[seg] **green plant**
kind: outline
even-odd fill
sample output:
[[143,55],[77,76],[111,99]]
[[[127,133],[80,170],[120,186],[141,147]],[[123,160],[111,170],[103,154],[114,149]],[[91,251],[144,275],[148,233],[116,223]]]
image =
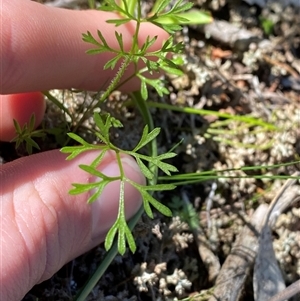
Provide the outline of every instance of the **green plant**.
[[[68,159],[72,159],[83,152],[91,150],[99,150],[99,154],[90,165],[80,165],[79,167],[88,173],[99,178],[99,181],[93,184],[85,184],[75,183],[70,193],[75,194],[81,193],[91,190],[95,191],[87,202],[93,202],[101,193],[106,185],[113,181],[120,181],[120,187],[119,210],[117,219],[107,235],[105,241],[105,247],[109,252],[93,275],[78,295],[75,300],[85,300],[87,296],[101,277],[117,253],[124,254],[126,250],[126,242],[133,253],[137,248],[131,231],[145,209],[148,216],[153,217],[151,205],[166,216],[172,216],[171,210],[153,197],[153,191],[170,190],[176,186],[169,184],[157,184],[157,174],[159,169],[169,176],[178,169],[163,161],[175,156],[175,153],[170,151],[164,154],[157,154],[156,136],[160,133],[160,128],[154,128],[152,118],[148,108],[145,103],[148,97],[147,85],[153,87],[160,96],[169,93],[161,79],[148,78],[147,75],[162,71],[179,75],[183,74],[176,60],[169,57],[171,53],[181,53],[184,47],[183,43],[175,43],[172,36],[163,43],[161,49],[154,51],[149,51],[150,46],[156,41],[157,37],[147,39],[140,48],[138,44],[139,30],[142,22],[151,22],[161,27],[171,34],[180,29],[182,24],[188,24],[192,22],[196,24],[211,22],[211,16],[196,10],[189,11],[193,4],[182,0],[176,1],[173,7],[166,11],[170,1],[162,0],[157,0],[148,16],[142,16],[141,9],[141,1],[124,1],[105,0],[99,10],[116,12],[122,15],[121,19],[106,21],[117,26],[135,20],[136,26],[132,41],[132,46],[127,52],[123,46],[123,36],[116,30],[115,35],[119,48],[114,48],[109,45],[99,29],[96,38],[89,32],[83,34],[83,40],[94,47],[86,53],[96,54],[108,51],[114,54],[113,58],[106,63],[104,69],[114,69],[118,62],[119,67],[111,83],[98,100],[94,103],[84,112],[83,116],[75,129],[92,113],[97,127],[95,134],[102,142],[102,146],[89,143],[75,133],[69,133],[69,137],[76,141],[80,145],[63,147],[61,151],[69,154]],[[133,64],[135,72],[126,81],[133,77],[138,77],[141,82],[140,91],[132,94],[131,99],[139,109],[146,123],[139,142],[132,150],[120,149],[111,142],[109,132],[112,127],[118,127],[123,126],[120,122],[109,115],[98,114],[95,109],[108,98],[109,94],[124,84],[122,77],[129,64]],[[139,191],[143,200],[143,206],[131,220],[127,223],[125,219],[124,206],[124,183],[129,183]],[[128,179],[124,173],[121,158],[122,153],[133,156],[148,181],[147,185],[140,185]],[[109,177],[96,169],[107,151],[114,151],[119,165],[120,173],[119,177]],[[140,154],[140,150],[147,146],[149,155]],[[139,69],[138,65],[141,60],[144,64],[145,68]],[[113,244],[116,234],[119,242]],[[90,1],[90,5],[95,6],[94,1]],[[64,112],[66,108],[61,108]]]
[[[113,181],[120,181],[120,205],[117,219],[106,237],[105,246],[109,251],[97,270],[75,300],[84,300],[107,268],[117,252],[124,254],[127,242],[130,250],[134,252],[136,247],[131,231],[144,210],[152,218],[152,206],[167,216],[171,214],[170,210],[153,197],[152,191],[173,189],[176,185],[185,185],[213,179],[253,177],[259,179],[277,179],[291,177],[279,175],[274,176],[264,175],[267,170],[279,166],[260,166],[226,170],[216,170],[171,176],[171,172],[176,171],[175,167],[164,161],[175,156],[175,152],[171,151],[161,155],[157,154],[156,138],[159,134],[159,128],[154,128],[149,108],[153,107],[190,114],[209,115],[221,118],[216,122],[212,123],[205,136],[229,144],[233,144],[228,135],[235,136],[246,127],[252,133],[259,131],[278,131],[277,127],[260,119],[249,116],[242,116],[207,110],[202,110],[186,107],[173,106],[162,103],[148,101],[148,86],[152,86],[160,96],[169,93],[161,79],[148,78],[146,74],[162,71],[180,76],[182,72],[178,67],[179,61],[172,59],[168,54],[181,52],[183,48],[182,43],[176,44],[172,37],[165,42],[161,49],[155,52],[149,52],[150,46],[154,43],[156,38],[146,40],[143,46],[138,48],[137,39],[139,32],[139,27],[142,22],[151,22],[163,28],[172,34],[183,24],[198,23],[206,23],[211,20],[210,16],[195,10],[190,10],[192,4],[182,1],[175,1],[174,6],[169,9],[170,1],[157,0],[148,16],[142,16],[140,0],[116,1],[104,1],[100,9],[107,11],[116,11],[124,18],[108,21],[116,25],[115,37],[118,42],[118,47],[114,48],[107,43],[100,31],[95,37],[89,32],[83,34],[83,40],[94,47],[87,53],[94,55],[107,51],[114,54],[114,58],[105,64],[105,68],[116,69],[116,75],[107,90],[91,103],[87,109],[82,112],[82,118],[77,122],[72,123],[74,119],[66,107],[48,92],[44,94],[66,115],[71,119],[71,132],[69,136],[77,146],[65,146],[62,151],[69,154],[68,159],[72,159],[81,153],[87,151],[94,150],[99,151],[91,165],[80,165],[81,170],[99,178],[98,182],[91,184],[84,184],[76,183],[70,193],[75,195],[89,190],[93,193],[87,202],[92,202],[96,199],[107,184]],[[135,70],[130,78],[135,76],[141,79],[141,88],[139,92],[133,93],[130,97],[133,102],[140,110],[146,124],[140,139],[136,146],[129,150],[121,149],[111,141],[109,133],[111,128],[122,126],[120,122],[107,114],[99,114],[95,111],[101,103],[105,102],[110,93],[124,84],[122,77],[129,64],[134,64]],[[134,186],[140,191],[143,198],[144,208],[140,208],[137,214],[127,224],[124,214],[124,186],[126,182]],[[133,182],[124,175],[121,159],[122,153],[134,156],[142,171],[148,180],[148,185],[142,186]],[[192,229],[197,227],[199,223],[198,213],[192,205],[182,204],[182,200],[174,197],[172,210],[179,215],[183,220],[188,221]],[[97,167],[107,151],[114,151],[119,164],[120,176],[110,177],[98,171]],[[78,135],[78,130],[87,118],[92,115],[97,127],[93,134],[103,143],[100,145],[91,144]],[[124,51],[122,35],[118,33],[118,26],[130,21],[136,22],[136,28],[131,47],[128,51]],[[238,147],[266,148],[270,145],[240,145],[234,144]],[[230,133],[226,126],[232,122],[238,126]],[[51,134],[58,137],[65,131],[56,128]],[[183,300],[202,299],[202,294]],[[146,66],[142,69],[136,68],[141,60]],[[159,169],[164,172],[166,176],[156,177]],[[90,6],[96,8],[95,0],[88,0]],[[203,299],[208,299],[211,291],[203,293]],[[156,184],[157,179],[159,181],[173,184]],[[147,152],[140,153],[141,149],[148,147]],[[34,138],[34,134],[31,130],[30,139]],[[119,242],[113,243],[117,235]],[[22,138],[22,128],[18,132]],[[251,170],[251,176],[246,172]]]
[[[123,150],[115,146],[110,140],[109,131],[112,126],[118,127],[121,126],[120,122],[109,115],[100,116],[98,113],[94,113],[94,119],[99,130],[95,133],[104,145],[96,145],[88,143],[80,137],[73,133],[69,133],[69,136],[80,144],[79,146],[69,146],[63,148],[61,152],[70,153],[67,159],[72,159],[83,152],[91,150],[98,150],[99,154],[90,165],[80,165],[79,167],[88,173],[99,178],[98,182],[87,184],[73,184],[74,188],[70,192],[70,194],[77,194],[85,192],[89,190],[95,191],[88,200],[89,203],[95,201],[102,192],[106,185],[114,181],[120,181],[120,200],[118,218],[106,236],[105,247],[108,251],[111,247],[116,234],[118,233],[118,251],[123,255],[126,250],[126,245],[126,240],[131,251],[135,253],[136,247],[135,242],[125,218],[124,195],[124,187],[126,182],[135,187],[141,194],[145,211],[149,217],[153,217],[152,210],[150,204],[166,216],[172,216],[171,211],[164,205],[156,200],[148,191],[170,190],[176,187],[169,184],[145,185],[141,185],[130,180],[124,173],[121,161],[121,154],[127,154],[133,156],[146,178],[150,180],[154,179],[155,173],[143,162],[146,162],[159,169],[168,175],[177,170],[174,166],[162,161],[171,158],[177,155],[173,152],[169,152],[165,154],[153,156],[149,156],[137,153],[140,149],[156,138],[161,129],[157,128],[149,132],[147,124],[144,128],[142,136],[135,148],[131,150]],[[97,170],[97,167],[102,160],[107,151],[114,151],[116,155],[120,171],[120,176],[113,177],[109,177]]]
[[175,196],[174,196],[171,201],[169,206],[173,211],[175,216],[179,216],[182,221],[187,223],[189,226],[191,230],[192,230],[196,229],[199,225],[199,217],[197,212],[194,206],[190,203],[184,202],[181,197]]
[[[176,61],[169,57],[170,53],[178,53],[182,52],[184,44],[174,42],[172,35],[165,41],[160,49],[156,51],[149,51],[150,46],[156,41],[157,37],[152,38],[147,37],[145,42],[140,48],[138,41],[140,26],[142,22],[151,22],[162,28],[171,34],[180,29],[182,24],[197,23],[206,23],[211,20],[210,16],[197,10],[189,11],[194,4],[181,0],[176,1],[168,11],[169,1],[163,0],[156,1],[149,16],[142,16],[141,9],[141,1],[121,1],[107,0],[100,6],[100,10],[119,13],[122,18],[106,21],[116,25],[115,37],[118,44],[117,48],[110,46],[99,29],[96,38],[89,32],[83,34],[83,40],[94,47],[86,52],[93,55],[105,52],[113,53],[114,57],[105,64],[104,69],[115,69],[118,63],[119,67],[109,86],[96,102],[82,115],[87,116],[92,112],[94,120],[98,129],[94,133],[103,144],[99,145],[90,144],[75,133],[68,133],[69,137],[80,145],[63,147],[61,151],[68,154],[68,160],[72,159],[83,152],[97,149],[100,153],[90,165],[80,165],[79,167],[88,173],[99,178],[98,182],[90,184],[75,183],[70,193],[75,194],[83,193],[90,190],[95,191],[88,201],[90,203],[96,200],[108,183],[115,181],[120,181],[120,192],[119,213],[116,221],[106,236],[105,245],[106,251],[111,248],[116,234],[118,238],[118,251],[123,255],[126,250],[126,242],[133,253],[137,249],[130,229],[125,219],[124,196],[124,184],[128,183],[136,188],[142,196],[144,209],[149,217],[153,217],[151,205],[165,215],[171,216],[171,211],[152,196],[152,191],[170,190],[176,186],[169,184],[156,184],[157,171],[160,170],[169,176],[178,169],[163,161],[175,156],[174,151],[158,155],[153,148],[153,144],[160,131],[160,128],[153,128],[149,111],[143,104],[148,97],[148,86],[152,86],[160,96],[169,93],[162,80],[147,77],[148,73],[166,72],[178,75],[183,74]],[[111,142],[109,132],[112,127],[118,127],[122,126],[120,122],[109,115],[102,115],[93,111],[108,98],[111,92],[123,85],[122,76],[130,64],[134,64],[134,73],[126,81],[133,77],[138,77],[142,83],[140,91],[132,96],[144,117],[147,124],[144,128],[140,141],[132,150],[124,150],[117,147]],[[124,173],[120,154],[127,154],[133,156],[148,181],[148,185],[140,185],[128,179]],[[97,168],[107,151],[114,151],[119,165],[120,177],[109,177],[97,170]],[[123,36],[117,30],[118,26],[132,21],[136,23],[130,50],[124,50]],[[152,144],[152,150],[149,155],[139,154],[140,149]],[[143,69],[138,68],[140,61],[144,63]]]
[[[299,180],[300,178],[299,176],[283,175],[275,174],[277,175],[268,175],[267,171],[281,167],[292,166],[299,164],[299,160],[290,162],[273,165],[251,166],[246,166],[237,168],[217,170],[212,170],[199,172],[180,174],[167,177],[161,176],[158,180],[171,182],[177,186],[181,185],[194,184],[199,183],[204,181],[213,180],[224,178],[236,178],[240,179],[245,178],[262,179],[266,180],[267,179],[273,180],[278,179],[295,179]],[[251,175],[246,174],[250,171]]]
[[35,116],[33,113],[30,118],[30,120],[28,124],[26,123],[21,127],[17,120],[13,119],[15,129],[16,131],[16,137],[11,141],[16,143],[15,147],[16,147],[17,150],[20,146],[20,145],[25,143],[27,153],[32,155],[33,148],[40,150],[40,148],[38,144],[33,138],[44,137],[45,133],[41,130],[35,130]]
[[267,36],[271,35],[273,33],[274,27],[276,24],[273,20],[266,18],[262,16],[261,17],[260,15],[259,20],[261,24],[261,26],[264,32]]
[[[170,151],[163,154],[158,154],[156,142],[156,138],[159,134],[161,128],[154,128],[151,114],[146,104],[149,86],[155,89],[159,96],[170,93],[164,85],[164,81],[157,77],[163,73],[182,75],[183,73],[179,66],[182,61],[179,56],[177,60],[170,54],[180,54],[184,48],[183,43],[175,43],[172,34],[182,28],[186,24],[204,24],[212,21],[211,15],[197,10],[191,10],[193,3],[182,0],[175,0],[172,7],[169,0],[156,0],[149,15],[142,15],[141,0],[104,0],[99,8],[95,0],[88,0],[89,7],[105,11],[119,13],[120,18],[106,21],[116,26],[115,36],[118,47],[111,47],[98,29],[96,38],[90,32],[82,33],[82,40],[94,47],[86,52],[91,55],[107,52],[114,54],[114,57],[105,64],[104,69],[116,69],[115,75],[109,86],[103,93],[99,93],[80,115],[80,119],[73,124],[75,118],[66,107],[47,90],[42,93],[63,113],[73,126],[65,145],[69,144],[72,139],[76,146],[64,146],[61,151],[68,154],[67,160],[71,160],[83,152],[94,150],[99,150],[98,154],[90,165],[79,165],[80,168],[91,175],[98,177],[99,181],[92,184],[74,183],[69,194],[78,194],[90,191],[94,192],[88,200],[89,204],[96,200],[107,184],[116,181],[120,182],[119,210],[117,218],[105,239],[105,248],[109,251],[99,267],[75,299],[84,301],[118,252],[123,255],[126,250],[126,242],[133,253],[137,248],[131,231],[145,210],[149,217],[153,218],[152,206],[166,216],[172,216],[171,210],[153,197],[153,191],[171,190],[176,186],[172,184],[157,184],[158,169],[168,176],[177,170],[174,166],[164,161],[175,156],[174,152]],[[138,77],[141,83],[140,90],[129,96],[139,110],[146,124],[139,141],[133,149],[129,150],[122,149],[113,144],[110,138],[110,128],[115,127],[122,127],[121,122],[108,114],[98,113],[99,106],[106,101],[112,92],[118,89],[133,77]],[[138,44],[140,27],[143,22],[150,22],[162,28],[171,35],[157,51],[150,51],[150,47],[155,43],[157,37],[152,38],[148,36],[142,46]],[[127,223],[125,219],[124,196],[124,187],[126,182],[132,185],[140,192],[143,200],[143,205],[132,219]],[[19,124],[15,122],[17,136],[14,140],[17,148],[22,142],[26,142],[27,152],[32,153],[32,147],[40,148],[33,138],[41,136],[42,131],[34,131],[34,115],[28,124],[22,128]],[[133,156],[148,181],[147,185],[140,185],[127,178],[123,170],[121,158],[122,153]],[[120,172],[120,176],[110,177],[100,172],[97,168],[107,151],[115,152]],[[91,144],[78,135],[78,130],[91,114],[98,129],[88,129],[101,141],[101,145]],[[122,35],[118,31],[118,26],[129,22],[136,22],[130,50],[125,50]],[[58,127],[51,130],[44,130],[47,134],[54,135],[57,141],[61,141],[61,136],[66,128]],[[134,71],[127,79],[123,80],[124,71],[132,64]],[[147,155],[140,149],[148,147]],[[117,243],[113,242],[118,235]],[[157,76],[153,76],[156,72]]]

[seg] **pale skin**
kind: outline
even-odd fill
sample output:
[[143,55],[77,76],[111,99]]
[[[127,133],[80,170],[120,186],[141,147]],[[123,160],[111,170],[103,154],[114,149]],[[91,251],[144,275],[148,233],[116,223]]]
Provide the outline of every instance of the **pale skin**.
[[[103,242],[105,235],[115,219],[118,206],[118,182],[106,188],[98,201],[91,206],[86,203],[87,195],[69,196],[68,190],[74,182],[88,182],[94,180],[78,168],[78,163],[89,164],[93,159],[95,154],[87,153],[72,161],[65,161],[66,156],[55,150],[23,158],[0,166],[0,229],[1,233],[0,254],[0,299],[10,301],[20,300],[34,285],[48,279],[66,263],[81,254]],[[41,91],[56,88],[75,88],[97,91],[107,79],[114,75],[110,71],[104,72],[102,67],[109,58],[109,54],[89,56],[84,52],[91,47],[81,40],[81,34],[88,30],[95,34],[97,29],[101,29],[104,36],[111,45],[116,45],[114,38],[114,27],[104,21],[118,16],[96,11],[72,11],[49,7],[27,0],[0,0],[0,101],[0,136],[4,140],[10,140],[14,134],[12,119],[17,115],[21,123],[27,120],[34,111],[38,122],[42,119],[45,108],[44,101],[25,97],[20,101],[11,93],[20,93],[34,91]],[[128,185],[125,189],[126,214],[128,219],[135,213],[141,204],[140,195]],[[124,156],[122,160],[126,175],[138,183],[146,183],[144,178],[134,160]],[[141,28],[140,40],[141,44],[148,34],[159,36],[157,41],[152,48],[157,49],[168,36],[163,31],[149,24],[144,24]],[[99,169],[108,175],[119,175],[118,168],[114,154],[109,152]],[[122,32],[126,47],[130,47],[135,24],[128,24],[117,29]],[[138,81],[132,80],[122,90],[131,91],[138,88]],[[130,74],[130,67],[126,75]]]

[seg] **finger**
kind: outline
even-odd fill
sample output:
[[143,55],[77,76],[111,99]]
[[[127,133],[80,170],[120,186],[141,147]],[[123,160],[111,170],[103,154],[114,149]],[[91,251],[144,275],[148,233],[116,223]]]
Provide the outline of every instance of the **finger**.
[[[68,192],[73,182],[90,183],[97,180],[78,168],[79,163],[91,164],[95,157],[95,152],[89,152],[71,161],[66,161],[64,155],[57,151],[50,151],[14,161],[1,166],[0,173],[1,185],[0,189],[1,197],[0,226],[1,232],[1,271],[0,275],[1,291],[1,300],[20,300],[29,289],[35,284],[49,278],[67,262],[102,242],[108,230],[116,219],[119,205],[119,181],[108,184],[97,201],[92,204],[87,204],[88,193],[74,196],[69,195]],[[141,204],[140,195],[132,186],[126,184],[125,191],[126,216],[130,217],[135,213]],[[138,183],[143,184],[144,180],[134,160],[127,156],[122,158],[122,162],[125,173],[129,178]],[[109,176],[116,176],[120,174],[114,153],[108,152],[99,168],[105,174]]]
[[15,119],[19,124],[22,128],[27,122],[27,125],[33,113],[35,117],[35,127],[39,125],[43,118],[46,106],[43,94],[39,92],[32,92],[28,93],[17,94],[7,95],[0,95],[0,141],[10,141],[16,136],[16,132],[13,120]]
[[[82,33],[89,31],[96,37],[98,28],[112,48],[119,48],[117,41],[114,34],[115,30],[123,34],[124,49],[130,49],[135,26],[133,22],[116,27],[112,24],[108,24],[105,20],[118,18],[117,14],[90,10],[86,11],[69,10],[45,6],[35,2],[26,0],[3,1],[1,10],[2,36],[0,51],[2,82],[0,86],[0,94],[47,90],[54,88],[74,88],[99,91],[110,83],[116,71],[108,70],[103,71],[104,64],[113,57],[112,53],[104,53],[96,55],[87,55],[85,51],[94,47],[82,41]],[[153,50],[159,48],[168,35],[163,30],[153,25],[143,23],[140,28],[139,41],[141,46],[148,36],[153,37],[158,35],[157,42],[152,46]],[[136,80],[127,83],[126,88],[131,91],[138,89],[138,84]],[[133,65],[126,70],[126,77],[133,73]]]

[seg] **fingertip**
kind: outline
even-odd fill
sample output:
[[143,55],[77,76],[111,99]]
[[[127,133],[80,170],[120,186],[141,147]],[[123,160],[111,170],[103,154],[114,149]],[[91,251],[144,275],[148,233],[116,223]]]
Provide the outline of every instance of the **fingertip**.
[[[3,165],[1,189],[4,217],[3,222],[5,226],[2,240],[9,242],[3,244],[3,256],[8,259],[2,269],[3,271],[0,280],[4,281],[7,288],[13,295],[15,300],[19,300],[35,283],[43,281],[52,276],[64,264],[101,243],[118,216],[120,192],[120,181],[116,180],[111,186],[107,185],[98,200],[92,204],[87,204],[88,194],[70,195],[69,190],[73,183],[87,184],[93,182],[92,176],[78,167],[79,164],[90,165],[100,153],[96,151],[83,153],[73,160],[66,160],[66,155],[57,150],[53,150],[22,158]],[[142,202],[139,192],[125,180],[125,215],[128,220],[139,208]],[[126,155],[121,155],[122,167],[127,178],[143,186],[145,180],[135,160]],[[108,151],[97,169],[107,176],[117,176],[121,173],[115,153]],[[11,245],[19,245],[19,249],[12,249]],[[12,291],[14,286],[20,289]],[[36,276],[27,278],[29,274]],[[101,178],[93,180],[101,181]]]
[[26,123],[28,124],[33,113],[35,117],[35,128],[40,124],[43,118],[45,111],[46,107],[46,103],[43,94],[40,92],[32,92],[28,93],[24,93],[5,95],[0,95],[0,116],[1,120],[0,125],[0,141],[11,141],[16,135],[13,119],[15,119],[20,125],[22,128]]
[[[116,70],[107,69],[103,71],[104,65],[116,55],[112,52],[104,52],[97,55],[87,55],[86,51],[94,47],[90,44],[82,41],[82,34],[88,31],[99,41],[97,32],[99,28],[110,48],[116,49],[120,47],[115,36],[115,30],[123,35],[124,49],[130,49],[136,25],[134,21],[115,27],[112,23],[107,23],[108,19],[121,18],[117,13],[92,10],[79,11],[44,6],[34,1],[9,0],[4,2],[3,10],[3,24],[5,23],[2,42],[3,46],[0,55],[3,66],[2,70],[5,77],[0,88],[1,93],[11,93],[41,90],[72,88],[97,91],[105,88],[115,76]],[[162,29],[150,23],[141,23],[138,39],[141,47],[148,37],[152,38],[156,36],[158,40],[148,49],[152,51],[159,50],[163,41],[168,38],[168,34]],[[127,81],[135,73],[135,67],[132,63],[126,70],[124,74],[124,81],[126,80],[126,85],[122,87],[123,91],[127,92],[139,89],[140,83],[136,78]],[[21,43],[25,47],[18,47]]]

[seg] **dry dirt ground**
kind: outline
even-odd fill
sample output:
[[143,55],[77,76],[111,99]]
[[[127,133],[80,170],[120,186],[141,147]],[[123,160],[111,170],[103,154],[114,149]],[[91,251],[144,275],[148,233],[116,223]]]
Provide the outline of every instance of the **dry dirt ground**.
[[[215,170],[233,169],[248,166],[275,165],[300,160],[300,14],[299,7],[289,5],[283,6],[278,2],[225,0],[197,0],[195,6],[210,11],[215,21],[207,26],[186,28],[176,38],[186,43],[184,76],[177,78],[165,76],[170,95],[162,98],[150,92],[151,100],[168,104],[218,112],[219,114],[196,115],[152,108],[155,125],[163,128],[159,138],[160,152],[166,151],[183,138],[183,143],[176,148],[178,155],[172,162],[178,169],[180,174]],[[174,218],[165,218],[157,213],[152,221],[144,215],[134,231],[137,243],[137,251],[134,255],[128,252],[123,256],[117,256],[87,300],[119,301],[190,300],[221,300],[268,300],[267,288],[274,292],[300,279],[300,191],[299,180],[292,182],[283,195],[277,195],[284,184],[284,179],[271,179],[273,175],[291,175],[300,170],[300,165],[295,164],[268,169],[229,171],[223,174],[229,177],[182,185],[170,193],[160,193],[158,198],[173,209]],[[72,300],[77,291],[96,268],[106,253],[100,246],[65,266],[49,280],[33,288],[23,300]],[[127,109],[126,114],[121,116],[126,126],[122,133],[113,133],[119,137],[124,136],[134,145],[141,119],[135,109]],[[275,130],[256,124],[249,124],[241,120],[227,120],[226,114],[237,116],[250,115],[277,126]],[[280,203],[279,216],[272,214],[270,228],[262,226],[269,206],[276,195]],[[84,5],[84,1],[52,1],[54,5],[70,4],[73,9],[77,4]],[[1,146],[1,156],[7,161],[12,147],[6,144]],[[54,109],[49,105],[46,124],[53,124]],[[122,97],[115,95],[117,105],[112,110],[117,116]],[[57,147],[58,141],[52,141],[49,148]],[[73,99],[80,101],[80,95],[74,95]],[[300,294],[289,300],[300,300]],[[267,174],[270,178],[259,178]]]

